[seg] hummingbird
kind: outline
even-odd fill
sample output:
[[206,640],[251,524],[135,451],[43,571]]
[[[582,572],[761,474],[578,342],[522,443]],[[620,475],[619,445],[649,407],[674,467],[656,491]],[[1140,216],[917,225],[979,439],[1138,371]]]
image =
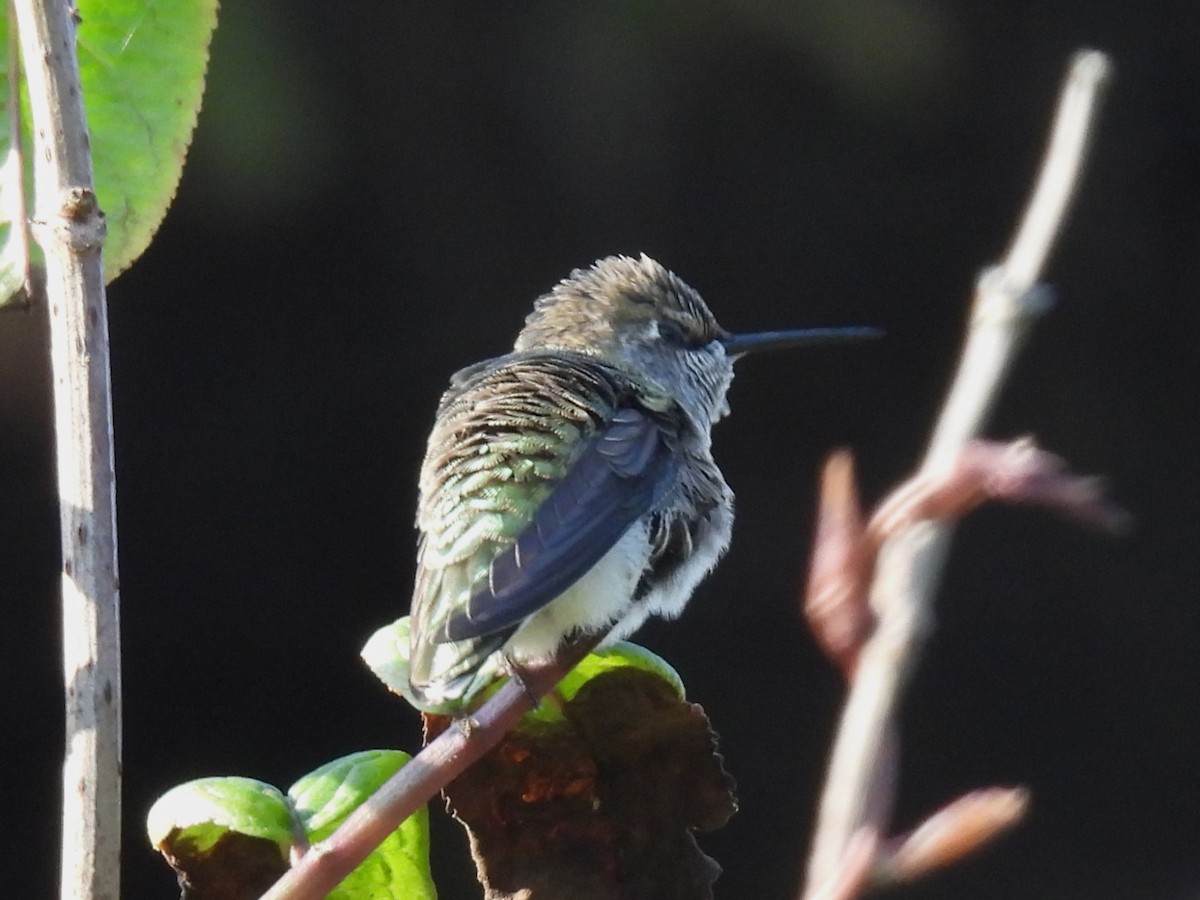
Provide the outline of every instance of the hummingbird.
[[651,614],[674,619],[731,541],[734,495],[711,454],[711,427],[730,412],[726,397],[737,358],[759,350],[866,339],[880,334],[873,328],[849,328],[732,334],[720,326],[698,292],[644,253],[639,258],[612,256],[576,270],[537,300],[510,353],[469,366],[454,375],[439,405],[420,474],[418,566],[410,616],[409,687],[419,706],[437,709],[465,704],[480,689],[514,667],[547,662],[570,637],[607,631],[606,643],[632,634]]

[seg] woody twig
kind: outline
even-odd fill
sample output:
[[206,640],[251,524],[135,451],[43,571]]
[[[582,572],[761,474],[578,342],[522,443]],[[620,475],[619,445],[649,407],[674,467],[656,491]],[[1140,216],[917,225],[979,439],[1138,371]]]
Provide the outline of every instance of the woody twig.
[[1101,499],[1096,482],[1069,475],[1058,460],[1023,441],[1003,445],[976,440],[1016,352],[1033,322],[1049,304],[1049,289],[1037,282],[1062,224],[1081,171],[1100,94],[1110,68],[1105,55],[1088,50],[1075,55],[1068,72],[1039,179],[1008,253],[1001,263],[984,271],[977,282],[970,325],[956,375],[919,472],[881,505],[866,526],[858,512],[849,457],[837,457],[827,474],[806,611],[819,641],[843,671],[851,685],[830,762],[802,896],[808,900],[856,897],[870,880],[908,878],[960,856],[1018,820],[1028,800],[1021,789],[986,789],[952,802],[906,838],[891,840],[886,835],[894,789],[896,707],[930,630],[931,608],[957,518],[988,498],[1048,505],[1108,529],[1121,524],[1121,512]]

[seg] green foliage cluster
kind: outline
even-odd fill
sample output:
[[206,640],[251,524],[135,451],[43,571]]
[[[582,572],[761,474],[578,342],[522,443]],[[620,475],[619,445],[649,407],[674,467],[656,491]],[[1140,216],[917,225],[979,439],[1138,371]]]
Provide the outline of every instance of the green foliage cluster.
[[[192,780],[165,793],[148,813],[147,830],[151,841],[178,871],[190,897],[210,896],[214,886],[243,880],[257,888],[265,888],[286,870],[292,848],[314,843],[330,835],[342,821],[411,758],[397,750],[371,750],[354,753],[320,766],[284,791],[262,781],[243,777],[215,777]],[[394,831],[330,896],[334,900],[370,897],[424,899],[437,897],[429,869],[427,811],[423,808]]]

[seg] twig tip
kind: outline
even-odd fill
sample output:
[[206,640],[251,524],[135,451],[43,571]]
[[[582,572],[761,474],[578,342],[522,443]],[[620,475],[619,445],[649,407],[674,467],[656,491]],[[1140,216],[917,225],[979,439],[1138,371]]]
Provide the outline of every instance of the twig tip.
[[1082,49],[1073,56],[1070,66],[1070,78],[1097,86],[1111,79],[1114,69],[1110,56],[1102,51],[1094,49]]

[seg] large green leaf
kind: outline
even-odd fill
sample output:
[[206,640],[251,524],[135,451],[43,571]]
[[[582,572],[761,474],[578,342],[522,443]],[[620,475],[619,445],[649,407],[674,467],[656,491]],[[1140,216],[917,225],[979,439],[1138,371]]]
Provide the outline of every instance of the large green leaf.
[[[411,758],[408,754],[393,750],[360,751],[333,761],[300,779],[288,791],[298,818],[313,842],[324,839]],[[383,841],[329,896],[332,900],[393,900],[431,900],[437,896],[429,866],[428,812],[423,806]]]
[[[80,20],[77,37],[81,76],[88,118],[97,195],[107,218],[108,234],[104,249],[106,277],[110,280],[130,265],[146,249],[174,197],[202,98],[209,40],[216,23],[217,0],[76,0]],[[0,305],[9,299],[21,273],[14,272],[13,191],[18,190],[18,177],[11,164],[0,174]],[[0,101],[6,108],[0,122],[0,159],[8,159],[11,143],[7,118],[7,21],[0,19],[0,52],[5,56],[5,71],[0,73]],[[23,102],[26,156],[28,165],[28,105]]]

